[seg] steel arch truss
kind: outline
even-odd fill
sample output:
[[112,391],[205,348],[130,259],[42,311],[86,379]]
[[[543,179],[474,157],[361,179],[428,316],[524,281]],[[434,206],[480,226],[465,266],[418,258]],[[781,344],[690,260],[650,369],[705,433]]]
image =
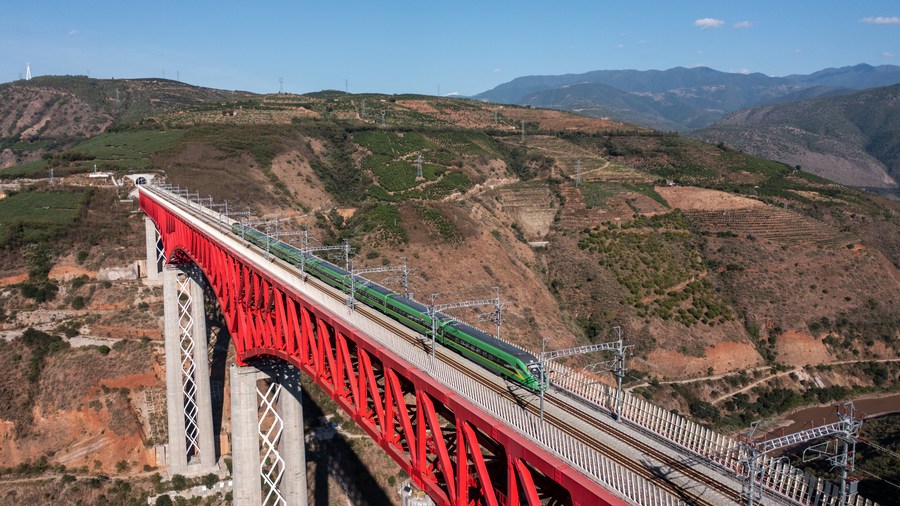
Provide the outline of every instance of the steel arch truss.
[[271,357],[281,358],[299,368],[333,399],[357,424],[412,477],[415,484],[426,491],[438,504],[502,506],[524,504],[620,505],[625,503],[535,443],[496,421],[493,417],[365,335],[350,326],[293,287],[281,285],[251,261],[187,224],[146,194],[141,194],[141,208],[159,227],[168,260],[186,254],[204,271],[220,304],[235,345],[238,361],[242,365]]

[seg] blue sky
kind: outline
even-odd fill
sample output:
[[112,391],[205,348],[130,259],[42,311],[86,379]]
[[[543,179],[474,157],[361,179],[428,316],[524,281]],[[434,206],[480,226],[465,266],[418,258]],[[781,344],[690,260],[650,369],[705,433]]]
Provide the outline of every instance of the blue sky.
[[346,88],[351,92],[475,94],[522,75],[579,73],[599,69],[662,69],[703,65],[730,72],[759,72],[779,76],[861,63],[900,65],[900,1],[791,0],[742,2],[724,1],[521,1],[491,0],[438,3],[425,0],[384,2],[344,1],[243,2],[219,1],[8,1],[0,19],[0,83],[18,79],[30,62],[33,75],[77,74],[100,78],[165,77],[214,88],[277,92],[282,77],[285,91],[297,93]]

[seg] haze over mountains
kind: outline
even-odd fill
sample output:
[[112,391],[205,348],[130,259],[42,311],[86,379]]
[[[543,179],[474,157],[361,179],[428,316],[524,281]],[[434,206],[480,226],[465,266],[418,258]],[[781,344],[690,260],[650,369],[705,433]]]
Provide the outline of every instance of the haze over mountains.
[[900,85],[870,89],[840,96],[761,106],[731,113],[709,127],[693,132],[689,135],[709,142],[720,143],[760,156],[800,166],[817,174],[848,185],[880,188],[897,187],[897,181],[900,176]]
[[640,124],[662,130],[687,130],[705,127],[730,112],[759,105],[841,94],[863,89],[900,83],[900,66],[860,64],[852,67],[830,68],[807,75],[772,77],[759,73],[746,74],[722,72],[705,67],[688,68],[678,67],[666,70],[603,70],[557,76],[529,76],[517,78],[472,98],[494,102],[562,109],[592,116],[607,116],[613,120]]
[[700,130],[690,135],[793,165],[798,165],[817,174],[851,186],[882,188],[896,188],[900,164],[900,127],[894,124],[898,105],[896,84],[900,82],[900,67],[892,65],[860,65],[826,69],[807,75],[772,77],[760,73],[746,74],[721,72],[705,67],[690,68],[679,67],[663,71],[605,70],[557,76],[533,76],[521,77],[473,97],[487,101],[567,110],[586,115],[639,124],[660,130]]

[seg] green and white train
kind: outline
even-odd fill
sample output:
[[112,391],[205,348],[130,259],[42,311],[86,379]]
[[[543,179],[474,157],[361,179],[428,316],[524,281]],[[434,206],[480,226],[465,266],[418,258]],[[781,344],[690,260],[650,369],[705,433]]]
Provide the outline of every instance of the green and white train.
[[[349,293],[353,285],[355,299],[421,334],[431,335],[432,321],[428,307],[363,278],[355,275],[333,264],[281,241],[275,240],[252,228],[235,223],[232,227],[232,232],[286,262],[295,266],[304,268],[306,273],[339,290]],[[534,391],[541,390],[542,378],[540,361],[533,355],[437,311],[435,315],[436,341],[486,368]]]

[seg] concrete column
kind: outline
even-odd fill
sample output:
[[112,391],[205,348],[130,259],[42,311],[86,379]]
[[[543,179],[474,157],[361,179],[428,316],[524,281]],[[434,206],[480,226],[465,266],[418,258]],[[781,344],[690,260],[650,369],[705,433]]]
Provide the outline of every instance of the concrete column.
[[177,281],[178,269],[171,267],[166,267],[163,272],[164,318],[164,328],[166,375],[168,432],[167,469],[169,476],[186,473],[187,463],[185,431],[184,400],[182,370],[181,336],[178,315],[178,292]]
[[196,386],[196,396],[195,400],[198,410],[197,418],[198,428],[198,443],[200,454],[199,468],[196,472],[204,474],[217,471],[217,457],[215,453],[215,444],[210,386],[208,343],[205,308],[205,299],[203,287],[196,280],[191,280],[190,284],[191,304],[193,351],[193,358],[195,365],[194,379]]
[[154,222],[147,216],[144,217],[145,227],[146,263],[146,276],[145,283],[149,285],[158,285],[162,282],[161,271],[161,267],[158,257],[157,245],[159,238],[158,232]]
[[278,399],[277,410],[283,422],[283,430],[278,450],[284,461],[285,471],[280,485],[280,489],[288,506],[307,506],[307,485],[302,404],[302,394],[299,383],[299,378],[291,378],[282,383],[282,389]]
[[232,364],[230,371],[232,441],[233,481],[233,491],[234,505],[260,505],[262,500],[260,481],[260,450],[258,426],[257,381],[262,375],[255,367],[242,367]]

